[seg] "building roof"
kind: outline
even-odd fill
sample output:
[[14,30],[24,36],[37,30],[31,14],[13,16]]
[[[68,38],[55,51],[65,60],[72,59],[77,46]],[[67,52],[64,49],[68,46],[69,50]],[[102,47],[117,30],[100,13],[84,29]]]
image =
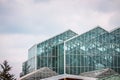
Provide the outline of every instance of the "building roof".
[[41,68],[26,75],[20,78],[20,80],[31,79],[37,78],[35,77],[42,79],[40,78],[45,78],[53,76],[58,75],[55,71],[53,71],[47,67],[42,67],[44,68]]
[[109,68],[105,68],[107,69],[98,70],[86,72],[79,74],[82,76],[90,77],[97,78],[101,78],[109,76],[116,74],[118,74],[118,73],[111,69]]
[[120,80],[120,75],[119,74],[116,74],[106,77],[98,79],[99,80]]
[[97,80],[97,78],[85,77],[86,76],[75,75],[65,74],[61,74],[63,75],[59,75],[46,78],[40,80],[60,80],[70,78],[78,80]]

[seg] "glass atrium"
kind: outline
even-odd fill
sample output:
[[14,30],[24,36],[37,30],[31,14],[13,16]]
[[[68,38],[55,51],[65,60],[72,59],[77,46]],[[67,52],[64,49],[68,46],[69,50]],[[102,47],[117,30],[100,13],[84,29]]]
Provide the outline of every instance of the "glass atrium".
[[99,27],[97,27],[83,34],[79,35],[76,33],[70,30],[69,30],[58,35],[45,41],[38,44],[36,44],[28,50],[28,59],[27,61],[23,63],[22,72],[22,76],[23,76],[34,71],[43,67],[47,67],[60,74],[71,74],[78,75],[83,72],[85,72],[102,69],[106,68],[110,68],[114,70],[119,73],[120,73],[120,28],[114,30],[110,32],[107,31]]

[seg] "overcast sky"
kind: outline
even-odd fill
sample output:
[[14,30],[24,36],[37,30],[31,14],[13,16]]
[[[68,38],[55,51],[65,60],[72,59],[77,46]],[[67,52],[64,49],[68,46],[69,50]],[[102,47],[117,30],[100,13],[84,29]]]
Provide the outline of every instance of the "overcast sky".
[[22,62],[23,62],[28,59],[27,58],[27,54],[28,50],[33,44],[38,43],[49,38],[67,30],[70,29],[80,34],[85,32],[99,25],[100,26],[106,30],[110,31],[111,30],[115,28],[120,27],[120,0],[0,0],[0,63],[4,61],[4,60],[8,60],[10,64],[13,68],[12,73],[16,74],[17,78],[18,77],[21,70]]

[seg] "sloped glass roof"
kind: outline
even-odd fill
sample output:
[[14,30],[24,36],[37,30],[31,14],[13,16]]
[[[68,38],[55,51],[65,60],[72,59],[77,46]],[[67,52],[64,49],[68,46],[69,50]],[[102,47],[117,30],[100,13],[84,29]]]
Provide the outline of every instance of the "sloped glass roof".
[[20,80],[29,80],[40,79],[49,77],[59,75],[54,71],[53,71],[47,67],[42,67],[44,68],[41,68],[26,75],[21,78]]
[[82,76],[91,77],[98,78],[102,78],[116,74],[119,74],[113,70],[109,68],[105,69],[98,70],[86,72],[79,74]]
[[106,77],[102,78],[97,79],[99,80],[120,80],[120,75],[116,74]]

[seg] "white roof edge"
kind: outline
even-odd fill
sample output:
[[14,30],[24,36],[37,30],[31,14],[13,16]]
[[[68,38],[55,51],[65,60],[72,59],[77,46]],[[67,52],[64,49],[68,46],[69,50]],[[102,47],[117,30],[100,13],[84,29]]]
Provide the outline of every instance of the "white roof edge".
[[47,39],[40,42],[36,43],[36,45],[41,44],[41,43],[53,38],[62,34],[68,31],[71,31],[77,35],[79,34],[70,29],[68,29],[58,34]]
[[78,34],[77,35],[70,38],[64,41],[65,44],[66,42],[75,38],[81,35]]
[[114,31],[120,28],[120,27],[117,27],[113,29],[107,32],[109,32],[109,33]]
[[41,69],[37,69],[39,70],[36,70],[25,75],[21,77],[20,76],[20,80],[25,78],[39,71]]
[[56,80],[64,78],[74,78],[78,79],[91,80],[97,80],[98,78],[87,77],[78,75],[65,74],[61,74],[63,75],[54,76],[42,79],[40,80],[54,80],[52,79]]

